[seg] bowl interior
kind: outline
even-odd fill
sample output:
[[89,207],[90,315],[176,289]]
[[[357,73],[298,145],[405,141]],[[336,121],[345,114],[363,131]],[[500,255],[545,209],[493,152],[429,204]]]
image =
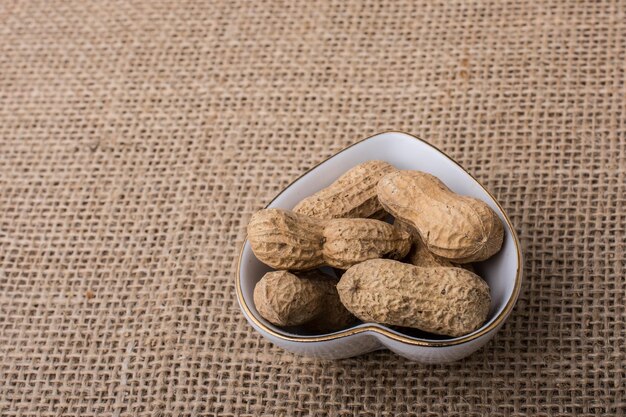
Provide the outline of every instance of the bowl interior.
[[[517,248],[516,236],[499,205],[478,182],[453,160],[427,143],[407,134],[396,132],[388,132],[371,137],[345,149],[312,169],[283,190],[267,207],[290,209],[302,199],[327,186],[346,171],[358,164],[370,160],[385,160],[400,169],[411,169],[425,171],[438,177],[451,189],[460,194],[475,197],[487,203],[500,217],[503,222],[505,232],[503,245],[500,252],[486,261],[475,265],[478,274],[488,283],[491,290],[492,301],[488,320],[483,326],[487,326],[496,318],[502,314],[508,302],[514,296],[519,266],[521,262]],[[254,306],[253,299],[254,286],[270,268],[256,259],[247,240],[241,253],[239,276],[241,293],[243,300],[257,320],[275,332],[290,337],[299,337],[306,338],[307,336],[288,332],[269,323],[260,316]],[[454,338],[424,334],[420,332],[395,330],[382,325],[375,325],[405,336],[424,341],[454,340]]]

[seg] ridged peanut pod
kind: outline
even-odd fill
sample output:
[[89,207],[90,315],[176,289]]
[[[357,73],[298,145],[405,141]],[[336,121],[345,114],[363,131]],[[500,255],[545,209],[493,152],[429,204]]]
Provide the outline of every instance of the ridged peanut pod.
[[371,217],[380,218],[386,214],[381,212],[382,208],[377,198],[376,187],[379,180],[387,174],[397,170],[393,166],[383,161],[369,161],[358,165],[348,171],[329,186],[306,198],[296,205],[292,211],[320,219],[345,218],[366,218]]
[[259,260],[275,269],[305,270],[315,268],[324,264],[323,251],[324,238],[323,233],[323,222],[306,216],[279,209],[265,209],[257,212],[253,215],[247,228],[248,236],[253,252]]
[[345,219],[319,220],[280,209],[265,209],[254,214],[248,227],[248,236],[254,253],[259,260],[276,269],[305,270],[327,265],[335,268],[346,269],[356,263],[369,259],[388,257],[399,259],[406,256],[410,248],[410,235],[387,223],[372,219]]
[[433,267],[460,267],[466,269],[471,272],[475,272],[471,263],[462,264],[458,264],[451,262],[432,253],[424,243],[416,229],[403,221],[396,219],[393,225],[410,234],[412,241],[412,247],[404,261],[416,266],[432,268]]
[[457,263],[465,263],[481,261],[489,258],[500,250],[503,239],[503,225],[496,213],[483,201],[470,197],[458,195],[450,190],[437,178],[427,173],[416,171],[397,171],[382,178],[377,187],[378,197],[383,207],[395,217],[416,228],[429,250],[436,255]]
[[324,258],[328,265],[342,269],[346,269],[355,264],[366,260],[385,257],[393,259],[400,259],[406,256],[411,246],[410,235],[400,229],[382,221],[370,219],[335,219],[327,222],[323,233],[325,240],[323,250]]
[[293,326],[304,325],[305,330],[318,333],[332,332],[347,327],[356,319],[340,302],[336,288],[336,281],[318,271],[313,271],[297,276],[286,271],[276,271],[265,274],[255,287],[253,297],[256,308],[260,315],[272,323],[279,326]]
[[348,269],[337,285],[340,298],[345,307],[363,321],[410,327],[437,334],[457,337],[471,332],[477,329],[486,321],[490,306],[490,291],[486,283],[478,276],[464,269],[443,267],[423,268],[391,260],[376,259],[358,264]]
[[348,327],[352,325],[357,321],[356,317],[345,308],[341,302],[336,287],[338,280],[330,277],[317,270],[297,274],[301,278],[320,280],[321,279],[332,284],[328,289],[323,301],[323,306],[320,313],[302,325],[302,329],[308,333],[315,334],[320,334],[334,332]]

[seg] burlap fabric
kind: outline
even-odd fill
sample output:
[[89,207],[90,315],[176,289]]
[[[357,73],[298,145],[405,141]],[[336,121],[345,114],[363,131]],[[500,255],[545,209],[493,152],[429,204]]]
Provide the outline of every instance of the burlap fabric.
[[[624,415],[626,406],[626,235],[626,2],[362,2],[358,1],[314,2],[16,2],[5,0],[0,7],[0,415],[7,416],[351,415],[506,416]],[[501,332],[487,347],[463,361],[445,366],[421,366],[384,351],[333,363],[295,356],[264,341],[245,321],[236,304],[234,282],[236,259],[249,217],[282,188],[313,165],[359,139],[387,129],[404,130],[426,138],[458,160],[497,196],[519,231],[525,255],[525,279],[519,303]]]

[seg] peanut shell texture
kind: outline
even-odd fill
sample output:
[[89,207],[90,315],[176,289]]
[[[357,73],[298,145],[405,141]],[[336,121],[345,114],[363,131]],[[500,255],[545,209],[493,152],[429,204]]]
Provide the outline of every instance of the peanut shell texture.
[[340,269],[346,269],[355,264],[366,260],[385,257],[393,259],[401,259],[406,256],[411,247],[410,235],[402,230],[387,223],[372,219],[335,219],[328,222],[323,232],[325,243],[323,247],[324,258],[327,264]]
[[327,187],[299,202],[294,208],[294,212],[321,219],[342,218],[366,218],[371,217],[383,220],[386,216],[377,197],[376,187],[379,180],[387,174],[397,170],[387,162],[374,160],[360,164],[349,170]]
[[300,270],[312,269],[324,264],[323,251],[324,240],[323,231],[323,224],[318,220],[299,214],[280,209],[264,209],[254,213],[247,227],[248,236],[253,252],[259,260],[275,269]]
[[382,221],[371,219],[342,219],[320,220],[281,209],[264,209],[254,214],[248,226],[248,237],[255,256],[262,262],[276,269],[296,270],[306,270],[324,266],[345,269],[363,260],[386,257],[401,260],[410,250],[410,235],[394,226]]
[[486,321],[490,306],[490,291],[488,286],[481,278],[469,271],[459,268],[444,267],[422,268],[392,260],[374,259],[352,266],[343,275],[337,286],[341,301],[348,310],[362,321],[409,327],[437,334],[455,337],[467,334],[477,329]]
[[400,220],[396,219],[394,225],[405,231],[411,235],[412,242],[412,246],[404,261],[413,265],[423,267],[460,267],[468,270],[471,272],[475,272],[471,263],[461,264],[457,264],[433,254],[425,244],[415,228]]
[[456,263],[478,262],[489,258],[500,250],[503,240],[504,231],[502,223],[497,214],[483,201],[454,193],[437,178],[432,175],[418,171],[398,171],[387,175],[378,183],[377,190],[379,200],[385,209],[396,218],[407,223],[416,229],[430,252],[440,257]]
[[336,281],[319,271],[312,271],[304,273],[299,276],[286,271],[273,271],[265,274],[255,287],[253,297],[256,308],[260,315],[271,323],[280,326],[297,326],[302,325],[306,331],[317,333],[325,333],[339,330],[348,326],[354,322],[355,318],[341,303],[336,288]]

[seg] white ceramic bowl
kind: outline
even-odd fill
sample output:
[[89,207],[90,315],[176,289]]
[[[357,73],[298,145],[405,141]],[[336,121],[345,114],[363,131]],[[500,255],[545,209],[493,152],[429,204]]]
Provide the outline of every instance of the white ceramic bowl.
[[488,260],[477,265],[477,271],[487,282],[491,288],[492,301],[488,321],[479,329],[472,333],[456,338],[427,338],[406,334],[380,324],[366,323],[330,334],[307,336],[290,333],[266,321],[258,314],[253,302],[253,287],[270,268],[256,259],[246,239],[240,254],[236,287],[239,304],[249,323],[266,338],[287,350],[304,355],[335,359],[349,357],[380,349],[386,348],[409,359],[426,363],[442,363],[457,360],[469,355],[487,343],[501,327],[513,308],[520,290],[522,278],[522,256],[519,243],[513,227],[503,209],[489,192],[457,163],[441,151],[423,140],[407,134],[398,132],[386,132],[365,139],[341,151],[310,170],[292,183],[266,206],[290,209],[302,199],[327,186],[343,173],[358,164],[370,160],[385,160],[400,169],[413,169],[428,172],[438,177],[455,192],[481,199],[497,212],[505,226],[504,242],[500,252]]

